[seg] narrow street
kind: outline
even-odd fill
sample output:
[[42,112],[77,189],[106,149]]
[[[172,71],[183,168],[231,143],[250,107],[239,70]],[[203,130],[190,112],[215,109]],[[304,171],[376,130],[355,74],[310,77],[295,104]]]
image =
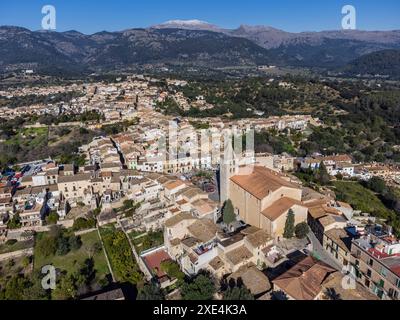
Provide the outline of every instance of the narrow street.
[[316,258],[340,271],[342,270],[342,267],[328,254],[325,250],[314,234],[314,233],[310,231],[308,235],[308,239],[310,240],[312,247],[312,253],[314,256]]

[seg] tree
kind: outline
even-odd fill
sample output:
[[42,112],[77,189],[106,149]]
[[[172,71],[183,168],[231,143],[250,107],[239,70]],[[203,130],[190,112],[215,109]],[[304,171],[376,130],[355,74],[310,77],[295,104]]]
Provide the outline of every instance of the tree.
[[54,255],[57,249],[57,244],[54,238],[53,238],[48,235],[44,235],[44,233],[42,237],[37,239],[36,242],[36,249],[38,254],[41,255],[45,257]]
[[184,283],[182,287],[181,292],[183,300],[212,300],[213,296],[216,291],[215,285],[213,281],[208,275],[201,274],[188,283]]
[[136,284],[142,279],[142,275],[138,266],[135,261],[132,250],[126,237],[124,232],[107,229],[101,229],[104,245],[110,260],[111,264],[116,275],[120,281],[125,282],[130,282]]
[[9,279],[5,285],[3,295],[4,293],[4,298],[7,300],[23,300],[24,298],[24,291],[29,285],[29,281],[24,276],[20,275],[15,275],[17,276],[13,276],[10,280]]
[[94,262],[93,258],[89,258],[84,261],[83,265],[79,268],[79,270],[75,276],[75,279],[82,279],[79,281],[75,281],[77,282],[81,285],[89,285],[95,278],[96,272],[94,268]]
[[178,279],[179,282],[183,281],[185,275],[184,274],[180,269],[179,265],[175,262],[171,260],[169,260],[161,262],[160,266],[162,270],[163,271],[172,279]]
[[337,180],[343,180],[343,175],[340,173],[339,172],[336,176]]
[[134,201],[132,200],[126,199],[128,200],[124,200],[123,205],[123,210],[127,210],[132,208],[134,205]]
[[32,260],[32,257],[30,256],[25,256],[22,260],[22,265],[25,269],[27,267],[31,264]]
[[223,292],[223,300],[254,300],[254,296],[251,293],[244,285],[240,285],[236,284],[236,285],[232,287],[228,287],[228,289],[227,290]]
[[57,241],[57,247],[56,254],[62,256],[68,254],[68,253],[70,250],[69,240],[67,237],[61,236],[60,236]]
[[10,246],[12,246],[18,242],[16,239],[10,239],[6,241],[5,244],[5,245]]
[[46,218],[46,220],[47,224],[51,224],[52,225],[56,224],[59,219],[59,214],[58,216],[57,212],[51,212]]
[[95,228],[96,224],[96,220],[94,218],[90,218],[86,219],[81,217],[75,220],[72,229],[75,231],[77,231],[85,229]]
[[297,224],[295,228],[295,233],[296,237],[300,239],[304,239],[306,237],[310,230],[308,224],[306,222],[302,222],[302,223]]
[[62,275],[60,279],[58,284],[56,285],[56,289],[52,291],[52,298],[55,300],[66,300],[75,299],[77,294],[77,289],[75,283],[75,279],[70,275]]
[[236,220],[236,214],[235,216],[233,205],[231,200],[229,198],[225,203],[224,207],[223,208],[223,221],[227,226]]
[[284,238],[289,239],[293,238],[295,226],[294,227],[295,222],[295,218],[294,213],[292,209],[289,209],[285,225],[284,232],[283,234]]
[[8,228],[11,229],[19,229],[22,225],[21,223],[19,214],[18,213],[14,215],[12,219],[10,219],[7,225]]
[[322,161],[316,174],[315,177],[318,183],[324,186],[324,185],[328,185],[330,181],[330,175],[329,175],[325,165]]
[[367,186],[368,188],[377,193],[381,193],[380,194],[384,193],[387,189],[386,184],[384,180],[378,177],[373,177],[368,181]]
[[80,236],[71,235],[68,240],[70,250],[74,250],[73,251],[79,250],[82,245],[82,241]]
[[27,300],[48,300],[50,297],[50,292],[43,289],[42,284],[41,282],[44,275],[38,271],[33,273],[31,277],[30,286],[25,289],[24,294],[24,299]]
[[152,283],[148,284],[145,284],[139,291],[137,296],[137,300],[149,300],[156,301],[163,300],[164,298],[162,293],[160,289],[156,284]]

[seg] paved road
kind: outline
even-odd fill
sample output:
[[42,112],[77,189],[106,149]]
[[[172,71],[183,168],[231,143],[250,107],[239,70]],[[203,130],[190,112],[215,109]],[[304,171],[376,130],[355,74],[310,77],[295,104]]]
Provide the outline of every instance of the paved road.
[[311,232],[307,235],[312,245],[312,249],[313,253],[316,258],[340,271],[342,270],[342,268],[339,263],[336,262],[326,251],[321,244],[314,234],[314,233],[310,231]]
[[15,251],[7,253],[0,254],[0,261],[12,259],[17,258],[24,256],[34,255],[33,254],[33,248],[27,248],[29,249],[18,250],[20,251]]

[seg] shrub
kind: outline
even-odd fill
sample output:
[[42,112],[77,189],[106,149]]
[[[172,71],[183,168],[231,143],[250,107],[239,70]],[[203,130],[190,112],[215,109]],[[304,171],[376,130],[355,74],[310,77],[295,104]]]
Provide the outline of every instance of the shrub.
[[18,241],[15,239],[10,239],[5,242],[5,243],[7,246],[11,246],[17,243]]
[[295,230],[296,237],[300,239],[304,239],[307,235],[309,233],[310,229],[307,223],[305,222],[303,222],[296,225]]
[[59,219],[59,215],[55,212],[51,212],[46,218],[46,220],[47,224],[51,224],[52,225],[56,224]]
[[94,218],[90,218],[86,219],[81,217],[79,218],[77,218],[74,222],[72,229],[75,231],[94,228],[96,227],[96,221]]

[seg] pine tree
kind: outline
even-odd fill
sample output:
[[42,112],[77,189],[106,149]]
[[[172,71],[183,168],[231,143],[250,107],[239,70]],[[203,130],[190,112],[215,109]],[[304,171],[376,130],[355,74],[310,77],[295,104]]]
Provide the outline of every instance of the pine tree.
[[233,205],[231,200],[229,198],[225,203],[224,207],[223,208],[223,221],[227,226],[236,220],[236,214],[235,216]]
[[158,300],[162,300],[164,299],[163,294],[158,286],[152,283],[149,284],[145,284],[141,289],[140,288],[138,293],[137,300],[151,300],[153,301]]
[[284,235],[283,233],[284,238],[289,239],[293,238],[295,229],[295,218],[294,213],[292,209],[289,209],[287,216],[287,217],[284,230]]
[[325,186],[323,185],[328,185],[330,181],[330,176],[328,172],[324,163],[322,162],[321,161],[318,172],[316,176],[317,179],[320,184],[320,185]]

